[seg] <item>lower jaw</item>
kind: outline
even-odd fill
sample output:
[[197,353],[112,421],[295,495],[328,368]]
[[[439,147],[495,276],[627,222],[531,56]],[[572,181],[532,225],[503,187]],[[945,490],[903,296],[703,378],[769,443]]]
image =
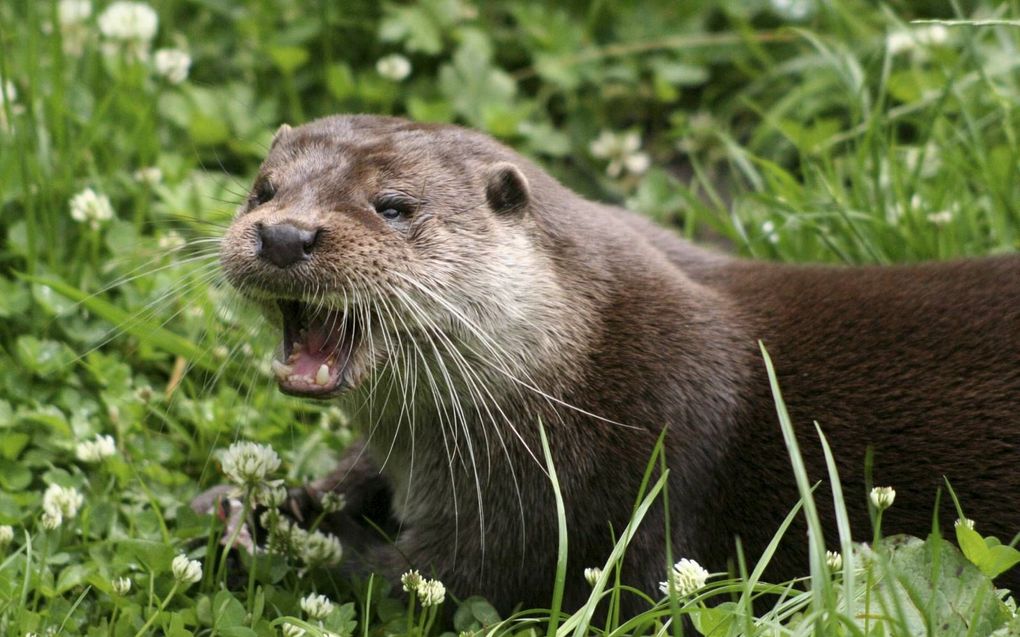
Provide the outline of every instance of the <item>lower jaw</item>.
[[281,392],[289,395],[306,398],[317,398],[321,399],[330,398],[341,394],[352,388],[354,384],[351,377],[350,359],[341,369],[333,371],[321,384],[309,376],[293,376],[289,378],[278,374],[276,380]]
[[281,393],[301,398],[325,400],[338,397],[353,391],[363,383],[369,375],[370,370],[365,364],[358,347],[354,347],[346,361],[338,371],[335,376],[331,374],[326,383],[320,385],[308,377],[295,379],[288,379],[277,374],[275,379]]
[[301,398],[323,400],[334,398],[343,394],[351,388],[347,383],[342,382],[338,385],[331,388],[326,387],[318,389],[307,389],[290,387],[282,383],[278,383],[279,390],[285,394]]

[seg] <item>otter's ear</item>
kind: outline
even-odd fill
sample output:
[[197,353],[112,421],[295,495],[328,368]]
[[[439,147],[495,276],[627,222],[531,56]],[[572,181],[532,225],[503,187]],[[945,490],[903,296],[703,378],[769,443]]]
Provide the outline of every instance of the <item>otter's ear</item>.
[[270,147],[270,151],[276,146],[278,142],[292,130],[291,126],[285,123],[284,122],[277,130],[274,134]]
[[530,201],[530,189],[526,177],[516,166],[508,162],[500,162],[489,167],[486,188],[486,199],[492,210],[498,213],[509,213],[523,210]]

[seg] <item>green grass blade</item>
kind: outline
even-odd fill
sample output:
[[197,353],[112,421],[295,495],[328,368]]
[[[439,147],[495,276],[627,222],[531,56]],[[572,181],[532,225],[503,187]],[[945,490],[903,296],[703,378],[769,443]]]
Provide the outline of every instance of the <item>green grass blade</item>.
[[665,485],[668,478],[668,473],[664,473],[648,492],[611,552],[602,573],[596,582],[587,602],[573,615],[559,627],[555,637],[565,637],[573,631],[575,637],[585,637],[596,608],[607,582],[613,566],[621,560],[626,549],[635,534],[641,522]]
[[840,540],[840,551],[843,557],[843,564],[842,575],[845,612],[848,615],[852,614],[855,595],[855,572],[850,524],[837,467],[830,447],[819,424],[815,421],[814,425],[822,446],[827,467],[829,483],[831,487],[837,526]]
[[[794,431],[793,425],[783,399],[774,367],[770,357],[763,343],[759,340],[759,346],[765,363],[778,418],[793,469],[798,490],[802,500],[808,527],[812,584],[811,588],[817,610],[832,605],[833,597],[831,584],[825,567],[825,554],[824,533],[813,497],[809,479]],[[820,621],[816,629],[820,632],[823,628]]]
[[543,424],[539,418],[539,430],[542,446],[550,481],[555,496],[558,531],[558,543],[557,564],[554,585],[553,596],[550,607],[550,616],[547,631],[547,637],[555,637],[560,619],[560,612],[565,585],[568,551],[568,537],[565,508],[559,483],[548,441]]
[[188,339],[172,332],[161,326],[141,319],[137,316],[97,296],[86,293],[62,281],[53,278],[21,275],[24,280],[48,287],[58,294],[79,304],[94,314],[110,322],[125,333],[134,336],[163,351],[186,359],[204,370],[214,373],[222,373],[224,363],[216,360],[207,352]]

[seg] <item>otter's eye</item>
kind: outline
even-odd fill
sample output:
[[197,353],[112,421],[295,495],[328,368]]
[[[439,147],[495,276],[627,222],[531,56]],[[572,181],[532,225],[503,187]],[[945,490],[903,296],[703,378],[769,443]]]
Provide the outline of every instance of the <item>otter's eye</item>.
[[380,216],[389,221],[395,221],[404,218],[410,217],[418,205],[418,203],[404,198],[387,197],[383,197],[376,202],[374,206],[375,210]]
[[273,199],[276,193],[276,190],[268,180],[260,180],[256,185],[251,196],[252,207],[257,207],[262,205]]

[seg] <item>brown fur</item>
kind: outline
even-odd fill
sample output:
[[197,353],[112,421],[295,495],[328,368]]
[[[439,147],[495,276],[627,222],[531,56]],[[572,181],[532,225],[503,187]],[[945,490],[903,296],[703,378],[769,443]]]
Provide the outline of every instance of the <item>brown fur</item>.
[[[837,458],[857,539],[870,536],[864,481],[864,450],[874,447],[875,483],[895,486],[898,497],[883,530],[923,535],[930,529],[935,492],[945,474],[980,530],[1007,540],[1020,529],[1018,454],[1020,415],[1020,259],[1015,256],[916,266],[842,268],[746,262],[699,248],[625,210],[584,200],[556,182],[537,166],[483,135],[451,126],[421,125],[387,117],[331,117],[280,133],[259,176],[277,188],[273,200],[242,212],[223,243],[223,265],[234,285],[253,298],[305,295],[341,304],[345,291],[382,314],[400,307],[400,294],[414,299],[434,322],[435,331],[407,319],[388,323],[391,339],[361,353],[350,404],[366,424],[366,444],[348,454],[341,469],[312,487],[345,491],[352,503],[339,525],[356,567],[377,569],[393,579],[410,566],[441,579],[455,595],[483,594],[502,609],[548,605],[557,550],[555,509],[538,442],[538,423],[545,423],[563,490],[570,532],[567,604],[576,605],[588,595],[581,570],[602,564],[628,519],[651,448],[666,425],[673,556],[694,558],[714,572],[728,569],[738,536],[752,562],[798,499],[757,342],[760,338],[771,352],[813,481],[826,475],[812,420],[821,423]],[[260,262],[252,249],[253,224],[281,221],[329,231],[309,263],[285,271]],[[667,570],[662,506],[651,510],[625,559],[624,580],[654,595]],[[372,198],[387,189],[417,197],[418,207],[409,220],[387,225],[372,209]],[[776,556],[772,578],[806,573],[806,547],[801,526]],[[395,546],[377,539],[360,524],[362,515],[393,522]],[[476,377],[449,363],[444,377],[436,360],[455,345]],[[836,530],[828,490],[816,494],[826,527]],[[412,286],[407,276],[439,292],[449,307]],[[450,306],[492,337],[480,340]],[[410,394],[400,380],[413,378],[417,389]],[[955,516],[944,505],[942,522],[949,525]],[[1000,582],[1018,587],[1015,573]]]

